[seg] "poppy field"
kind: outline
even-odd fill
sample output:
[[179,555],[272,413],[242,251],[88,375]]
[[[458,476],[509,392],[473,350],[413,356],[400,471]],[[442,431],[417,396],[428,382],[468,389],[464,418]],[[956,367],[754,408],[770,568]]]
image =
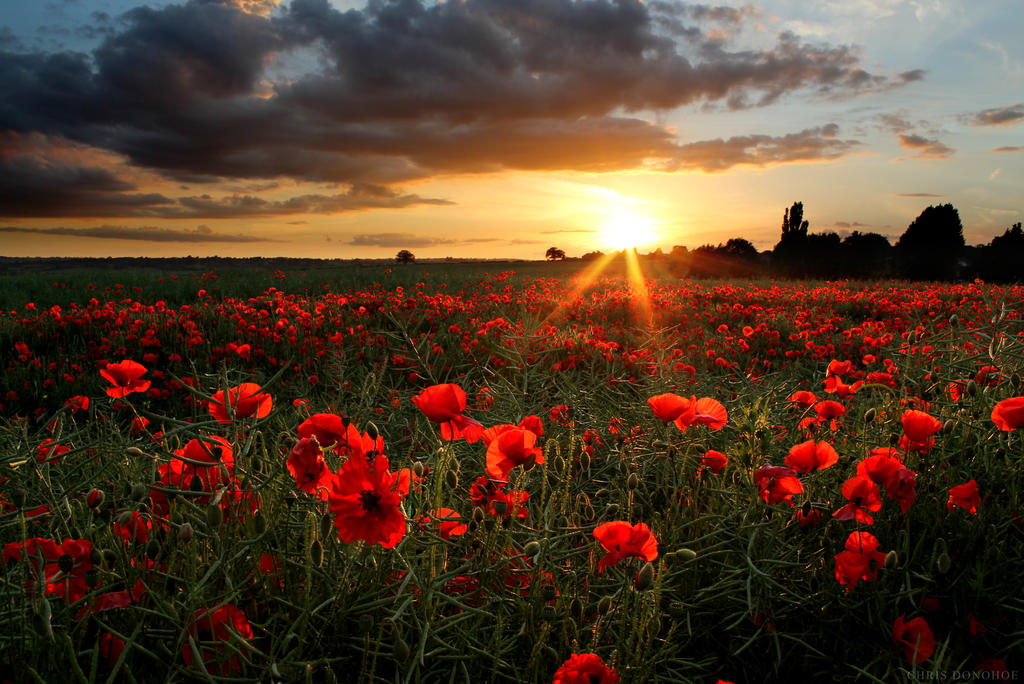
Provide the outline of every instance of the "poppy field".
[[366,266],[345,283],[322,273],[56,273],[15,276],[0,296],[0,534],[4,563],[0,632],[2,681],[517,682],[1018,681],[1024,668],[1024,287],[984,284],[649,280],[536,268],[492,272],[457,265]]

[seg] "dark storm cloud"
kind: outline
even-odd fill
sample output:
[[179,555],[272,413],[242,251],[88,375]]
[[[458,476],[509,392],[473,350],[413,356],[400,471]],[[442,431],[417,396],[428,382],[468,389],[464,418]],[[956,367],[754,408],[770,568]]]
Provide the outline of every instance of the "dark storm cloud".
[[968,123],[972,125],[1013,125],[1024,121],[1024,104],[1017,104],[983,110],[977,113],[966,117]]
[[[787,32],[765,49],[740,49],[704,26],[731,27],[744,22],[754,10],[631,0],[476,0],[427,4],[414,0],[369,3],[363,10],[338,11],[323,0],[294,0],[267,14],[275,2],[259,0],[196,0],[159,9],[140,7],[99,28],[117,27],[92,54],[6,51],[0,55],[0,129],[63,138],[124,156],[129,162],[188,184],[228,178],[298,180],[380,186],[442,174],[518,169],[606,171],[637,167],[647,159],[668,160],[678,168],[722,169],[737,163],[761,164],[829,158],[850,150],[850,144],[806,131],[781,138],[756,135],[680,146],[668,128],[622,114],[713,103],[732,108],[760,106],[800,94],[831,97],[897,86],[921,78],[920,70],[889,77],[866,72],[852,47],[809,43]],[[351,198],[347,194],[299,197],[292,206],[243,197],[224,200],[190,197],[176,208],[183,216],[248,215],[252,212],[329,211],[402,205],[400,198]],[[716,144],[723,158],[711,159]]]
[[44,228],[22,227],[0,227],[0,233],[25,233],[41,235],[52,235],[68,237],[88,237],[95,238],[158,242],[207,243],[215,242],[228,243],[278,242],[286,241],[237,234],[219,234],[204,226],[200,226],[194,231],[168,229],[150,226],[137,228],[112,225],[105,225],[89,228],[72,228],[60,227]]

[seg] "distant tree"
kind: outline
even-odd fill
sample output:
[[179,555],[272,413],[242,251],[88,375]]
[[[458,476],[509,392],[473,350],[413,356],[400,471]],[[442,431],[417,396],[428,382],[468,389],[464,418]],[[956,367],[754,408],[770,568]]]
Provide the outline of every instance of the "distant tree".
[[994,237],[988,246],[981,246],[974,250],[974,275],[985,280],[1002,281],[1024,281],[1024,231],[1019,221],[1001,235]]
[[560,261],[565,259],[565,252],[558,248],[553,246],[547,249],[545,257],[549,261]]
[[877,233],[862,233],[855,231],[842,240],[840,261],[842,265],[843,275],[862,278],[886,276],[891,270],[890,262],[892,250],[892,246],[886,237]]
[[785,210],[780,239],[773,250],[773,260],[777,269],[781,274],[793,277],[806,275],[809,222],[803,218],[803,202],[795,202],[790,208]]
[[582,261],[592,261],[604,256],[603,252],[599,251],[594,251],[583,254],[581,258]]
[[410,250],[403,249],[397,253],[396,258],[395,256],[397,262],[403,264],[407,264],[415,262],[415,256]]
[[963,227],[957,210],[951,203],[937,206],[929,206],[910,224],[897,243],[896,247],[902,275],[908,278],[924,280],[938,280],[951,279],[956,276],[959,259],[964,248]]
[[732,238],[727,241],[724,246],[719,248],[719,251],[724,251],[725,254],[739,259],[754,260],[758,257],[758,251],[754,245],[747,240],[742,238]]

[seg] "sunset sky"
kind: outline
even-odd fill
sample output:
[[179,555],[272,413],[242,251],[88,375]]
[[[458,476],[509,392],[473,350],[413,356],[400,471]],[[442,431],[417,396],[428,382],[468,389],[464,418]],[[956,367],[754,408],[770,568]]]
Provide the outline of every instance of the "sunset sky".
[[406,247],[420,256],[541,258],[551,245],[573,255],[637,244],[641,251],[746,238],[763,250],[776,244],[785,207],[802,200],[812,232],[879,232],[894,241],[926,206],[951,202],[958,208],[968,244],[987,243],[1024,215],[1024,4],[1019,0],[766,0],[753,4],[720,6],[660,0],[393,0],[204,0],[0,0],[0,256],[289,256],[339,258],[387,258]]

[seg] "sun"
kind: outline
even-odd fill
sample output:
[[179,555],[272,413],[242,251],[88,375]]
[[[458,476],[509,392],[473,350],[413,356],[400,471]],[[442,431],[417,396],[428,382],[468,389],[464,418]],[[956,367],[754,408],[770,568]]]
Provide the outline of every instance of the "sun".
[[636,212],[619,210],[612,212],[606,216],[600,225],[601,239],[605,247],[617,250],[637,248],[653,242],[658,238],[657,226],[651,218]]

